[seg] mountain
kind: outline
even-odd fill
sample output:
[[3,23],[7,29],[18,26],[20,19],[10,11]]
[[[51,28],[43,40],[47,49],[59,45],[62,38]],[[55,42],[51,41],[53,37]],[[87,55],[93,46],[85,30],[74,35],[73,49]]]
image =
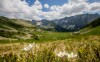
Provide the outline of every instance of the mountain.
[[[25,36],[26,36],[28,39],[29,35],[31,36],[30,32],[31,33],[32,32],[36,29],[33,24],[29,21],[20,19],[11,19],[1,16],[0,17],[0,37],[11,38],[21,38]],[[28,37],[27,36],[28,34]]]
[[85,26],[86,27],[94,28],[98,26],[100,26],[100,18],[98,18],[96,19],[90,23]]
[[79,31],[84,34],[86,33],[86,35],[99,35],[100,33],[100,18],[98,18],[94,20],[85,26]]
[[34,25],[39,28],[50,31],[55,31],[55,29],[54,29],[56,25],[53,21],[51,21],[43,19],[43,20],[40,21],[32,20],[33,25]]
[[66,17],[62,19],[57,20],[53,20],[54,22],[64,28],[65,28],[70,31],[75,31],[79,30],[86,25],[96,19],[100,17],[100,15],[98,14],[83,14],[74,16],[68,17]]
[[[54,31],[77,31],[84,27],[85,26],[89,23],[96,19],[100,17],[100,15],[96,13],[97,14],[85,14],[77,15],[69,17],[66,17],[61,19],[49,20],[42,20],[40,21],[40,25],[37,25],[40,27],[41,29],[41,27],[45,29],[46,26],[46,29],[49,28],[53,27],[52,28]],[[36,23],[35,24],[39,23],[38,22],[33,20],[31,21]],[[55,28],[59,28],[59,30],[58,30]],[[60,30],[60,28],[61,28],[61,29]],[[63,27],[63,30],[62,29]]]

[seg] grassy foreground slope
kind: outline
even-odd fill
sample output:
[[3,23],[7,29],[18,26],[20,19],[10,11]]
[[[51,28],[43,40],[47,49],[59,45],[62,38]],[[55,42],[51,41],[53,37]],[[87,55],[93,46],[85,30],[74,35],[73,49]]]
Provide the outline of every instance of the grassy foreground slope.
[[[3,62],[14,62],[12,61],[17,62],[63,62],[61,61],[66,62],[93,62],[91,61],[95,62],[99,62],[100,60],[100,39],[99,39],[100,37],[92,36],[87,39],[84,39],[83,37],[83,39],[79,41],[74,39],[64,40],[60,40],[53,42],[52,41],[47,43],[34,43],[36,44],[32,46],[34,47],[29,51],[26,51],[28,52],[22,50],[24,47],[28,45],[28,43],[17,43],[5,44],[1,44],[0,47],[0,61]],[[73,53],[78,55],[77,57],[71,58],[66,57],[68,56],[59,57],[57,54],[61,52],[65,52],[64,51],[69,53],[69,54],[73,52]]]

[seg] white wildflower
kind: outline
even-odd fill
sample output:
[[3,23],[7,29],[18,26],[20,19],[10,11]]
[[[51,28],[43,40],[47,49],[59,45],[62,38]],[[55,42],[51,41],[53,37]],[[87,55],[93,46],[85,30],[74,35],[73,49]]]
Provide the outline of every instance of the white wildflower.
[[59,57],[63,57],[67,56],[69,58],[73,58],[77,57],[77,54],[75,54],[72,52],[71,54],[66,52],[67,51],[63,51],[63,52],[56,53],[57,56]]
[[34,42],[33,44],[29,44],[29,45],[23,48],[23,51],[27,51],[27,52],[31,50],[35,44]]
[[77,57],[77,54],[74,54],[72,51],[72,53],[67,55],[69,59],[70,58],[74,58]]
[[64,50],[64,52],[61,52],[57,53],[58,58],[59,57],[63,57],[67,55],[68,53],[67,54]]

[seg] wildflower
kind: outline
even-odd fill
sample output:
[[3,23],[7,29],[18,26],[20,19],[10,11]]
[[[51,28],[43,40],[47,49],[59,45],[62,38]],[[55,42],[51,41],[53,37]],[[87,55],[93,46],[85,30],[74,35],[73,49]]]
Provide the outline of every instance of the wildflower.
[[77,54],[75,54],[72,52],[71,54],[66,52],[67,51],[63,51],[63,52],[56,53],[57,56],[59,57],[63,57],[67,56],[69,58],[73,58],[77,57]]
[[59,57],[63,57],[67,55],[68,53],[67,54],[64,50],[64,52],[61,52],[57,53],[58,58]]
[[68,58],[73,58],[77,57],[77,54],[74,54],[72,51],[72,53],[67,55]]
[[33,44],[29,44],[28,46],[23,48],[23,51],[29,51],[34,47],[32,46],[36,44],[34,42]]

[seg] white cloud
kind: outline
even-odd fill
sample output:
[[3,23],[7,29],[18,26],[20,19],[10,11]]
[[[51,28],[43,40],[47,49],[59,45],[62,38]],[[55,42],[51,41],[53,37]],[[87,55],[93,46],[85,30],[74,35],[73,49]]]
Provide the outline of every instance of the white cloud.
[[[42,9],[42,4],[37,0],[37,1],[33,3],[35,4],[30,7],[26,1],[16,0],[0,0],[0,16],[4,16],[12,18],[16,18],[25,19],[32,20],[30,19],[41,20],[40,17],[39,17],[41,13],[43,8]],[[34,18],[34,16],[35,16],[35,17]]]
[[71,3],[63,5],[62,8],[63,9],[61,13],[63,14],[67,14],[67,16],[70,16],[76,14],[74,15],[79,14],[82,12],[83,12],[87,10],[87,5],[89,5],[85,2],[81,2],[76,4],[76,2],[74,3],[73,1],[73,4],[69,4]]
[[68,16],[78,15],[79,14],[83,14],[85,12],[100,12],[100,2],[96,2],[90,3],[86,1],[88,0],[67,0],[69,1],[61,6],[57,5],[49,6],[48,4],[44,4],[44,8],[49,8],[50,11],[47,12],[43,11],[43,7],[40,1],[38,0],[36,0],[32,6],[28,6],[30,5],[24,0],[23,1],[19,0],[0,0],[0,16],[5,16],[11,18],[17,18],[24,19],[33,20],[31,19],[38,20],[42,20],[44,18],[49,20],[58,19]]
[[42,5],[41,2],[40,2],[37,0],[36,0],[33,6],[34,6],[34,9],[38,8],[36,9],[42,9]]
[[49,5],[48,4],[44,4],[44,8],[49,8]]
[[94,12],[100,11],[100,2],[97,2],[89,3],[88,0],[69,0],[68,3],[66,3],[61,6],[54,5],[50,7],[50,10],[55,11],[59,13],[60,13],[60,17],[62,18],[67,16],[71,16],[75,15],[82,14],[85,12],[87,12],[96,11]]
[[60,13],[55,11],[50,11],[48,12],[43,12],[42,15],[44,18],[49,20],[58,19],[60,18]]
[[90,11],[100,11],[100,3],[96,2],[92,3],[89,5],[90,9],[89,7]]

